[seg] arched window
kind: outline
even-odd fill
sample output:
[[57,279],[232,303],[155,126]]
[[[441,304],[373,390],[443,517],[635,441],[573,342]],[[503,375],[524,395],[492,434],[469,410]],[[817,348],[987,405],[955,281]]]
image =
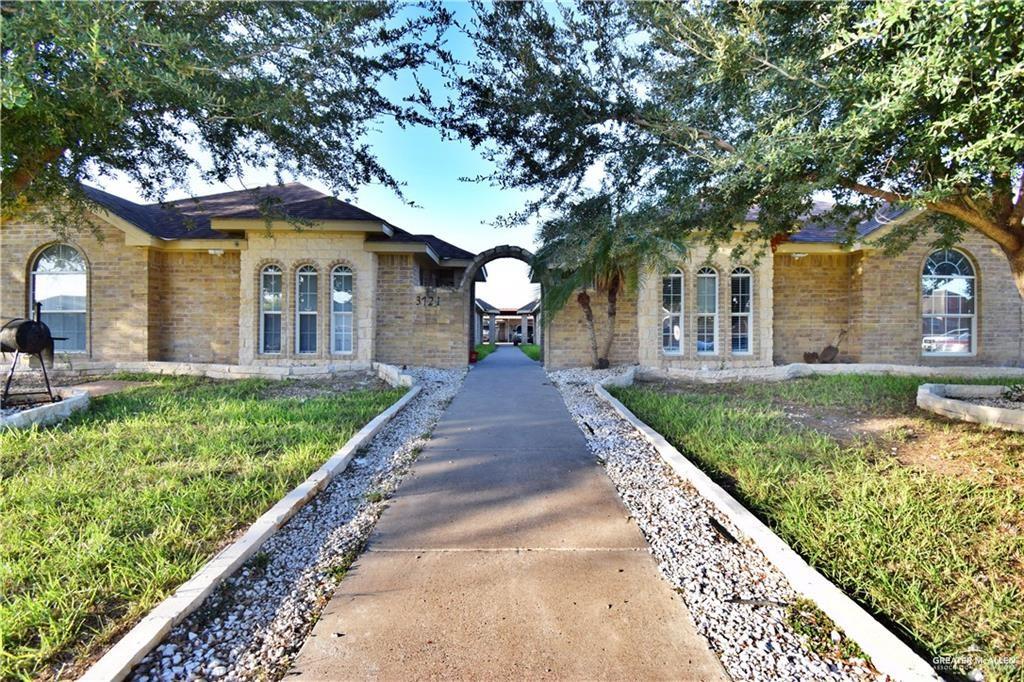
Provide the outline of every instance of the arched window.
[[737,267],[732,272],[730,280],[731,349],[733,354],[749,354],[751,349],[752,293],[752,276],[750,270],[744,267]]
[[260,277],[260,352],[266,354],[276,354],[281,352],[282,330],[282,271],[277,265],[269,265],[262,270]]
[[296,349],[298,353],[317,353],[318,299],[318,274],[315,268],[307,265],[300,268],[297,273],[296,282]]
[[55,341],[55,350],[65,352],[82,352],[86,351],[87,323],[87,269],[85,260],[78,250],[68,244],[55,244],[44,249],[33,263],[31,275],[31,290],[32,316],[36,303],[41,304],[41,320],[48,325],[53,336],[63,339]]
[[716,270],[710,267],[703,267],[697,272],[696,289],[696,349],[699,354],[716,354],[718,349],[717,341],[718,319],[718,276]]
[[663,352],[670,354],[677,354],[681,352],[682,344],[683,277],[681,270],[676,269],[672,274],[663,277],[662,300],[662,344]]
[[922,275],[922,352],[927,355],[969,355],[975,353],[976,323],[976,286],[974,269],[966,255],[956,250],[944,249],[933,252],[925,262]]
[[338,354],[345,354],[353,352],[353,276],[350,267],[338,266],[332,272],[331,279],[332,283],[331,292],[331,322],[332,352]]

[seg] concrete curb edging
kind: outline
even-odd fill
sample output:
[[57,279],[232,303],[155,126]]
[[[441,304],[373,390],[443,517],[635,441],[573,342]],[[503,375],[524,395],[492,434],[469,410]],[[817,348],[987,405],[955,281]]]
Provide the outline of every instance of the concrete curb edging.
[[38,406],[16,412],[0,418],[0,430],[9,428],[14,429],[29,428],[35,425],[43,426],[52,424],[62,421],[67,418],[73,413],[87,408],[90,398],[87,392],[79,389],[60,388],[54,390],[62,399],[56,403],[45,403]]
[[[749,538],[789,581],[796,592],[811,600],[837,624],[870,658],[873,665],[880,671],[897,680],[937,680],[941,679],[926,661],[799,556],[792,548],[713,480],[688,460],[660,434],[638,418],[618,400],[609,394],[602,382],[594,385],[595,393],[643,435],[675,473],[692,485],[699,493],[710,501],[744,534]],[[608,381],[608,385],[630,385],[625,376]]]
[[[79,682],[102,682],[123,680],[136,664],[161,642],[171,629],[199,607],[220,583],[235,572],[259,547],[335,477],[345,470],[357,452],[378,433],[409,403],[421,392],[423,386],[413,385],[406,394],[359,430],[315,472],[258,518],[239,540],[227,546],[200,568],[196,574],[155,607],[84,673]],[[407,378],[411,384],[413,379],[407,375],[398,375]]]
[[705,383],[724,383],[742,381],[772,382],[789,380],[819,375],[858,374],[916,377],[940,377],[979,378],[1002,377],[1024,379],[1024,367],[952,366],[934,366],[869,363],[842,363],[820,364],[793,363],[779,366],[718,369],[706,369],[638,367],[639,372],[645,376],[694,381]]
[[1016,409],[974,404],[957,398],[1001,398],[1008,389],[1006,386],[990,385],[923,384],[918,388],[916,403],[919,408],[953,419],[970,422],[1007,430],[1024,432],[1024,409]]

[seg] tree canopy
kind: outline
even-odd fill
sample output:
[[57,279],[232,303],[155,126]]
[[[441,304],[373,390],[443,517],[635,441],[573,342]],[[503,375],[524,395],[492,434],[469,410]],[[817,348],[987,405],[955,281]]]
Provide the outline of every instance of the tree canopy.
[[402,125],[426,122],[415,101],[426,93],[413,91],[405,99],[387,95],[389,80],[445,57],[439,41],[451,17],[440,5],[404,14],[402,6],[384,0],[358,3],[185,1],[169,2],[82,0],[71,2],[44,0],[33,2],[5,2],[0,10],[3,72],[0,86],[3,132],[2,158],[3,206],[5,215],[31,204],[82,204],[79,182],[120,170],[151,198],[161,198],[167,188],[184,185],[191,171],[210,183],[241,175],[246,166],[273,169],[276,173],[317,177],[339,192],[377,181],[400,192],[400,183],[382,166],[363,138],[373,121],[389,116]]
[[541,197],[523,212],[562,211],[586,197],[596,173],[621,212],[641,211],[656,229],[718,241],[728,239],[753,205],[759,207],[758,226],[747,238],[761,245],[793,231],[799,217],[810,210],[815,192],[830,192],[847,224],[846,241],[854,240],[854,224],[887,203],[927,209],[926,217],[892,230],[885,244],[895,251],[934,228],[942,243],[956,242],[969,228],[982,233],[1003,250],[1024,296],[1024,49],[1024,2],[1017,0],[926,2],[898,1],[757,2],[688,2],[476,4],[476,20],[466,27],[477,52],[451,80],[461,95],[444,112],[446,123],[500,164],[492,179],[505,187],[532,188]]

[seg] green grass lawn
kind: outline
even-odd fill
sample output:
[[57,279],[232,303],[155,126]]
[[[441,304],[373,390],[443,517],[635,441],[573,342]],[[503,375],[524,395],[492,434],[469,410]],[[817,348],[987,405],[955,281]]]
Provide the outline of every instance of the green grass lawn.
[[[817,568],[873,612],[894,623],[896,630],[925,654],[960,654],[979,646],[983,656],[1009,656],[1024,664],[1024,436],[932,418],[913,407],[916,388],[924,379],[836,375],[770,384],[738,384],[714,387],[673,384],[612,389],[622,402],[737,496]],[[881,421],[887,431],[848,438],[792,421],[793,414],[841,418],[844,413],[866,425]],[[986,679],[1024,679],[1024,670],[985,664]]]
[[534,361],[540,361],[540,346],[536,344],[520,344],[519,347],[521,351]]
[[44,677],[44,667],[85,657],[113,638],[196,571],[222,545],[317,468],[357,430],[401,396],[405,390],[360,390],[309,399],[267,397],[268,383],[261,380],[220,382],[188,377],[150,377],[156,384],[92,400],[91,407],[55,428],[0,432],[0,679]]
[[492,344],[480,344],[475,346],[478,358],[478,362],[483,360],[497,349],[497,346]]

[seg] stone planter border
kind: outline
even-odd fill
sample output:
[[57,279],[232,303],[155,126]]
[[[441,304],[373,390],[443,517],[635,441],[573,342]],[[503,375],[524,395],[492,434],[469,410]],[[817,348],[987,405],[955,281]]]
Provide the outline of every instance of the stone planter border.
[[984,425],[1006,430],[1024,432],[1024,409],[1015,409],[975,404],[961,399],[982,398],[994,399],[1002,397],[1006,390],[1006,386],[994,385],[922,384],[918,389],[916,401],[920,408],[948,418]]
[[227,546],[200,568],[196,574],[155,607],[80,677],[81,682],[98,682],[119,681],[128,676],[135,665],[160,643],[171,629],[199,607],[218,585],[235,572],[270,537],[335,477],[344,472],[357,452],[388,424],[398,413],[420,393],[422,386],[415,385],[411,376],[401,374],[395,367],[383,366],[383,379],[393,378],[399,385],[412,387],[407,393],[363,427],[316,471],[256,520],[240,539]]
[[605,386],[627,386],[633,383],[636,372],[635,367],[624,375],[593,385],[597,395],[642,434],[674,472],[706,498],[758,547],[789,581],[795,591],[812,601],[836,623],[870,658],[873,665],[880,671],[897,680],[937,680],[941,679],[926,661],[831,582],[806,562],[783,540],[706,474],[687,459],[659,433],[642,421],[606,390]]
[[75,412],[86,409],[89,403],[89,396],[85,391],[69,388],[60,388],[53,391],[63,399],[53,403],[45,403],[35,407],[15,412],[0,418],[0,430],[8,428],[12,429],[29,428],[35,425],[43,426],[52,424],[65,420]]

